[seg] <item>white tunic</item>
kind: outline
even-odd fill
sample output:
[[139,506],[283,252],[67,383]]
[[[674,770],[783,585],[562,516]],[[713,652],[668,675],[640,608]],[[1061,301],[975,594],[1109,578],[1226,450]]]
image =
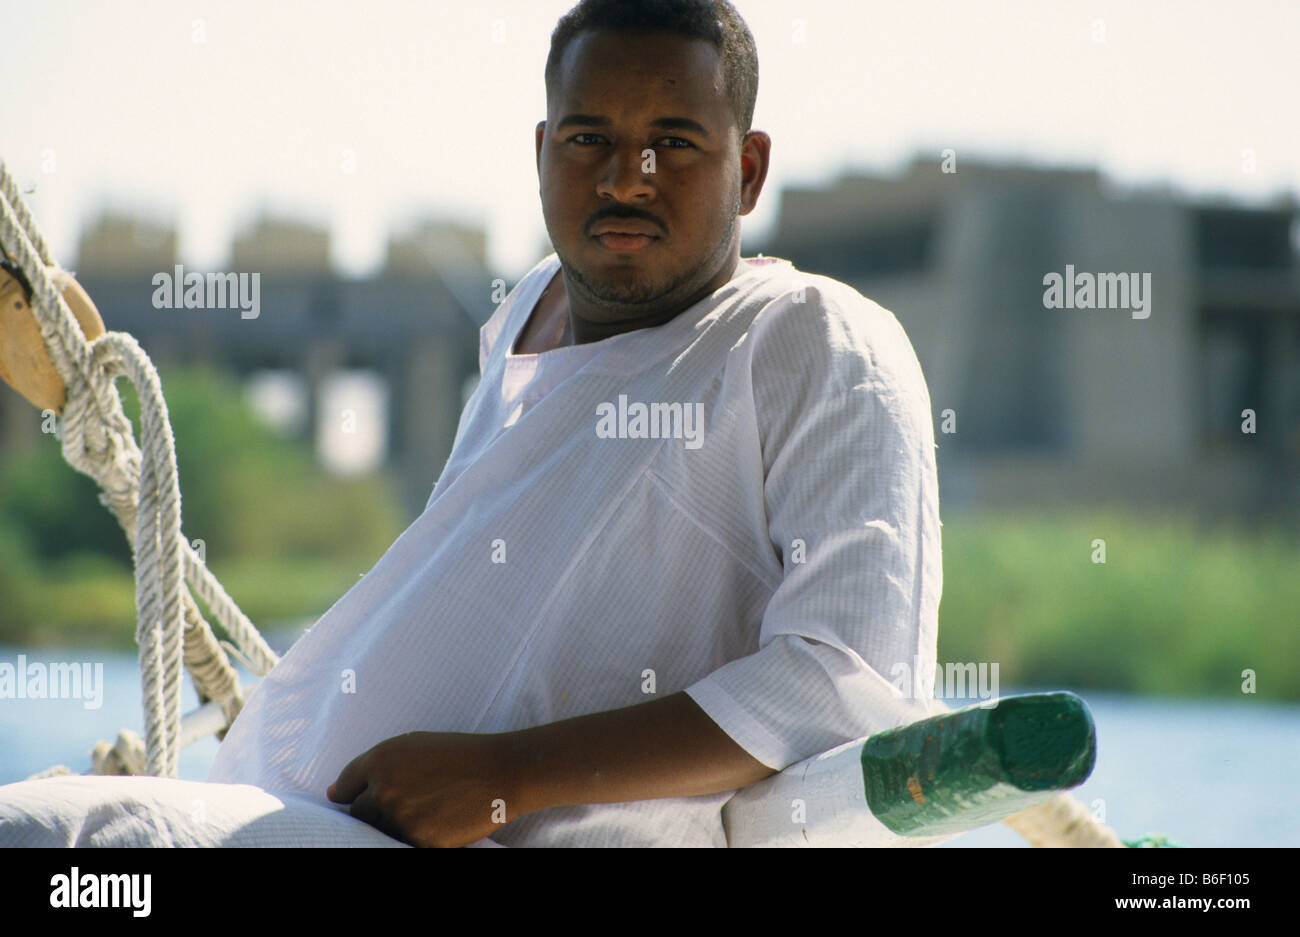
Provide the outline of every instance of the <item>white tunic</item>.
[[[511,355],[515,339],[560,263],[553,253],[527,273],[480,332],[480,382],[462,413],[453,450],[425,509],[375,566],[298,641],[254,692],[217,754],[209,779],[321,796],[347,762],[384,739],[411,731],[503,732],[626,706],[684,690],[748,753],[776,770],[865,734],[928,716],[928,704],[893,689],[920,664],[923,687],[932,679],[942,578],[935,450],[928,391],[911,344],[894,316],[836,279],[804,273],[778,258],[742,259],[732,280],[664,325],[536,354]],[[508,846],[726,846],[720,809],[732,792],[704,796],[555,808],[504,824],[491,839]]]

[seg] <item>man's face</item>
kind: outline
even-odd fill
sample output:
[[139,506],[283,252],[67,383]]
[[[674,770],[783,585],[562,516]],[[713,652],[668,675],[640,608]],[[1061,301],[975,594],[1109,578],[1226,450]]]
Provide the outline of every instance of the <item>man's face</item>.
[[[565,271],[571,302],[577,299],[589,320],[613,323],[650,316],[695,296],[716,277],[738,246],[738,214],[744,214],[738,130],[725,93],[724,74],[718,52],[707,42],[666,35],[629,36],[589,31],[576,37],[566,50],[546,122],[536,128],[540,193],[547,230]],[[640,237],[597,236],[606,227],[642,233]]]

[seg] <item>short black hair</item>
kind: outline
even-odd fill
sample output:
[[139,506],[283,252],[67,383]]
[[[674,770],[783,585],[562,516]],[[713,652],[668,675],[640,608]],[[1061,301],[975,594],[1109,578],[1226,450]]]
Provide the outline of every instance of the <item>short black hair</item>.
[[558,83],[560,63],[568,46],[576,36],[587,31],[607,31],[625,34],[665,33],[709,42],[717,50],[723,66],[727,94],[742,141],[751,128],[758,87],[758,60],[753,36],[742,18],[727,0],[583,0],[559,20],[552,34],[550,49],[545,68],[545,86],[549,98]]

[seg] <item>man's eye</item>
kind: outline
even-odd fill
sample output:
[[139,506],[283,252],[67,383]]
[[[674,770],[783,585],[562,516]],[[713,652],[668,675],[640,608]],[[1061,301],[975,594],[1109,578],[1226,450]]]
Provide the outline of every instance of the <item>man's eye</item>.
[[[572,136],[569,140],[581,146],[589,145],[603,139],[600,135],[591,133],[580,133]],[[662,138],[663,141],[671,141],[674,145],[667,147],[673,149],[680,149],[693,148],[694,144],[684,138],[670,137]]]

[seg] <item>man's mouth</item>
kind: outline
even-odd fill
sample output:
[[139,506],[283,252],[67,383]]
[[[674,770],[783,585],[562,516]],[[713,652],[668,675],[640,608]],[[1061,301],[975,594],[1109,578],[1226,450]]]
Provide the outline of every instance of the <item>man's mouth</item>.
[[596,239],[608,250],[619,253],[635,253],[641,251],[657,238],[652,235],[611,233],[599,234]]

